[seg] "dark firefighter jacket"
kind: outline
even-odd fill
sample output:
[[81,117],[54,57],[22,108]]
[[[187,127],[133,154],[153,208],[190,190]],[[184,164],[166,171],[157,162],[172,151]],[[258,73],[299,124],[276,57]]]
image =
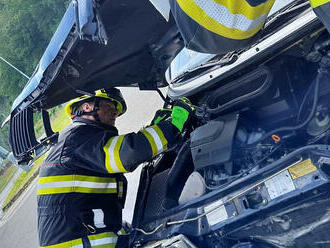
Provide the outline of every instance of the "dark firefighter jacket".
[[[276,0],[170,0],[171,10],[187,48],[200,52],[215,54],[222,54],[249,46],[259,37],[260,32],[264,25],[268,15]],[[310,0],[311,7],[330,33],[330,0]]]
[[103,125],[81,118],[76,118],[73,123],[59,134],[58,143],[51,149],[40,170],[40,175],[38,183],[38,217],[39,239],[41,247],[58,248],[115,247],[117,240],[117,233],[121,228],[122,209],[124,204],[126,191],[126,181],[122,173],[132,171],[141,163],[148,160],[163,151],[176,142],[178,131],[170,122],[166,121],[146,128],[137,133],[133,133],[118,136],[117,128]]

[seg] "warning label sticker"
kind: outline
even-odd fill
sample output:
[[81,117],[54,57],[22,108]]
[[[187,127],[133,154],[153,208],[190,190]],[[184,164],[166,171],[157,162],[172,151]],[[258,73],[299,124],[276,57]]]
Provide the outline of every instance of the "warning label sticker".
[[317,170],[317,167],[313,165],[313,164],[311,160],[312,159],[308,159],[301,162],[300,162],[293,166],[289,168],[289,171],[293,179],[295,179],[301,177]]
[[219,200],[215,202],[205,207],[204,206],[204,211],[206,214],[207,220],[210,226],[212,226],[221,222],[227,219],[228,219],[228,215],[222,200]]
[[296,189],[295,188],[295,187],[288,170],[286,170],[284,171],[272,178],[264,182],[267,189],[271,199],[274,199],[282,195],[290,192]]

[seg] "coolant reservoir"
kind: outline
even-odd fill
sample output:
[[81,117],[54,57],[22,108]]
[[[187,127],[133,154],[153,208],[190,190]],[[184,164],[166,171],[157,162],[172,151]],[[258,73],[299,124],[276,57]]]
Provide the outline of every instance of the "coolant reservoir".
[[189,201],[199,197],[206,193],[206,189],[205,182],[203,177],[196,171],[191,174],[186,182],[181,194],[179,200],[178,199],[179,204],[183,204]]

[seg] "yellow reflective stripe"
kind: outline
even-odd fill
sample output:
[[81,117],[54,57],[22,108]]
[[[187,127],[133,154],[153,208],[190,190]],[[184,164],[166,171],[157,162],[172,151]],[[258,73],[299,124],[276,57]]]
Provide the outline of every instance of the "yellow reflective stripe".
[[37,194],[37,195],[54,194],[73,193],[87,193],[106,194],[112,194],[117,193],[117,189],[113,188],[96,188],[76,187],[61,187],[59,188],[52,188],[38,189]]
[[[226,21],[232,25],[237,25],[233,27],[231,26],[229,27],[212,18],[200,7],[192,0],[176,0],[181,9],[189,16],[203,27],[212,32],[225,37],[233,39],[246,39],[251,37],[257,33],[262,27],[267,16],[266,14],[258,19],[250,22],[252,23],[246,26],[251,26],[254,28],[247,28],[246,30],[242,30],[239,25],[243,25],[245,28],[246,24],[242,21],[238,22],[235,20],[242,16],[227,16],[221,20]],[[272,2],[271,6],[274,2],[274,0],[269,1]],[[219,16],[220,20],[223,16]]]
[[152,136],[150,133],[145,130],[141,130],[141,131],[145,136],[149,142],[151,146],[152,152],[152,156],[158,155],[157,154],[158,149],[153,137]]
[[167,149],[167,141],[164,136],[162,131],[161,131],[157,125],[155,125],[144,129],[140,131],[148,134],[148,138],[147,138],[152,148],[153,156],[154,156]]
[[123,235],[121,236],[126,235],[127,235],[127,234],[124,228],[122,228],[116,233],[119,235]]
[[123,197],[124,188],[124,184],[121,180],[119,183],[118,193],[118,197],[121,198]]
[[100,193],[104,194],[109,193],[117,193],[117,181],[115,178],[97,177],[93,176],[75,175],[61,175],[63,176],[58,176],[40,177],[38,181],[38,189],[37,194],[40,195],[48,194],[71,193]]
[[109,150],[112,143],[114,139],[114,137],[113,137],[111,138],[110,138],[106,144],[103,149],[105,153],[105,164],[106,170],[110,173],[114,173],[114,171],[111,166],[110,163],[110,157]]
[[105,162],[105,166],[108,172],[110,173],[127,172],[122,163],[120,159],[120,157],[119,153],[124,137],[125,136],[116,136],[112,138],[111,138],[104,147],[105,156],[106,156]]
[[275,1],[276,0],[270,0],[260,4],[256,6],[252,6],[245,0],[234,0],[236,1],[230,0],[214,0],[214,2],[215,2],[226,7],[232,14],[239,14],[243,15],[247,18],[253,20],[263,15],[268,13],[272,7]]
[[110,232],[104,232],[106,233],[102,233],[93,235],[89,235],[88,238],[91,244],[91,247],[94,248],[114,248],[116,245],[118,237],[114,233]]
[[162,143],[163,148],[162,151],[163,151],[167,150],[167,146],[168,142],[160,128],[156,125],[155,125],[151,127],[155,130],[159,137]]
[[92,246],[92,248],[115,248],[116,247],[116,243],[112,243],[110,244],[106,244],[102,245]]
[[102,233],[91,235],[88,236],[89,240],[95,240],[100,238],[111,237],[117,237],[117,235],[115,233],[111,232],[106,232]]
[[62,176],[57,176],[41,177],[39,178],[38,181],[39,184],[44,183],[54,182],[65,181],[70,181],[74,180],[74,175],[66,175]]
[[114,158],[116,165],[116,166],[118,170],[115,172],[127,172],[122,163],[120,159],[120,155],[119,154],[120,150],[124,137],[125,136],[119,136],[119,137],[114,150]]
[[75,239],[77,240],[73,240],[57,244],[48,246],[43,246],[39,248],[83,248],[83,246],[82,239]]
[[310,3],[312,8],[316,8],[320,6],[330,2],[330,0],[310,0]]
[[59,176],[55,176],[41,177],[37,180],[39,184],[44,183],[58,182],[67,181],[74,181],[72,180],[81,181],[95,182],[104,183],[113,183],[117,182],[115,178],[101,177],[90,176],[78,175],[61,175]]

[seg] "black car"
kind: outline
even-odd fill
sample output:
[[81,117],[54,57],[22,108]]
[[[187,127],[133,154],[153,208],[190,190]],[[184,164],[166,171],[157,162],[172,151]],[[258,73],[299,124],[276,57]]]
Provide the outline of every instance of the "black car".
[[[156,90],[160,87],[168,86],[168,95],[164,105],[169,106],[171,101],[183,96],[189,97],[196,108],[191,127],[183,132],[183,142],[171,151],[161,154],[143,167],[133,221],[130,233],[130,246],[138,247],[329,247],[330,210],[330,145],[330,77],[329,73],[330,39],[329,34],[310,8],[307,1],[281,1],[269,16],[260,39],[250,47],[222,55],[202,54],[185,49],[181,36],[166,6],[144,0],[98,1],[86,0],[84,5],[74,1],[69,7],[32,77],[12,108],[10,123],[10,140],[14,155],[21,164],[27,163],[40,154],[56,141],[57,134],[53,133],[46,110],[81,95],[102,88],[117,86],[137,86],[143,90]],[[33,115],[42,111],[46,136],[41,140],[36,140],[33,124]],[[167,198],[166,189],[172,188],[177,194],[177,204],[163,206]]]

